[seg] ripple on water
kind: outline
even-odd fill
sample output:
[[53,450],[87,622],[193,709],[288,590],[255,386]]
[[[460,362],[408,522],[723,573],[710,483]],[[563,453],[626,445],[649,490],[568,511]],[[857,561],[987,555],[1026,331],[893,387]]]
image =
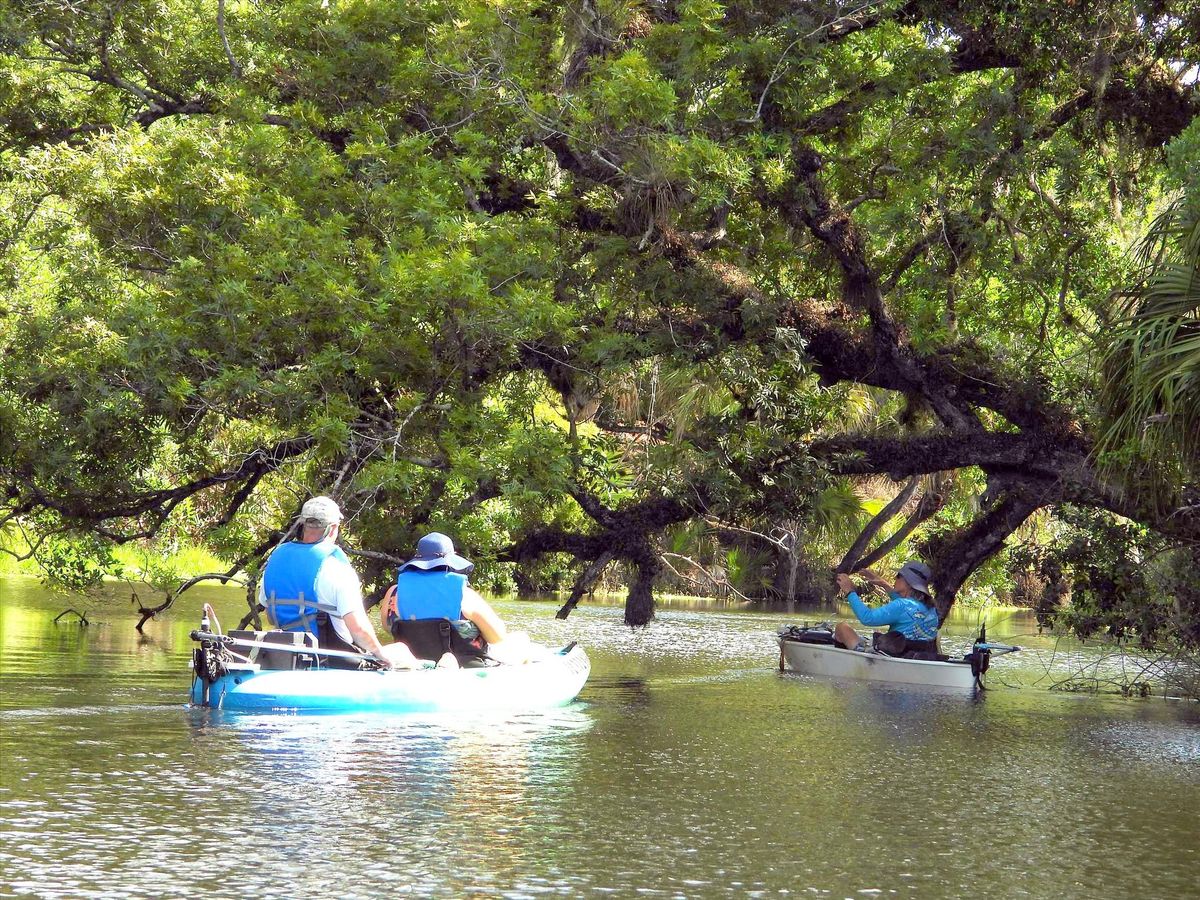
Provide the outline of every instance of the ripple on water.
[[[4,631],[0,673],[0,891],[48,897],[158,897],[190,894],[267,897],[465,896],[636,895],[687,897],[805,894],[957,897],[1002,885],[1001,893],[1078,897],[1095,895],[1181,896],[1194,889],[1199,717],[1187,706],[1113,701],[1001,687],[981,698],[778,675],[773,616],[668,610],[648,630],[625,629],[619,609],[584,607],[561,623],[550,605],[500,604],[507,618],[549,644],[582,641],[593,661],[593,675],[578,705],[547,713],[452,716],[242,714],[185,708],[189,622],[152,622],[145,642],[118,618],[89,634],[77,628],[50,647],[36,602]],[[994,667],[1018,683],[1039,671],[1017,657]],[[903,773],[922,772],[923,794],[913,803]],[[241,597],[231,593],[221,612],[234,617]],[[327,863],[331,846],[346,848],[334,868]]]

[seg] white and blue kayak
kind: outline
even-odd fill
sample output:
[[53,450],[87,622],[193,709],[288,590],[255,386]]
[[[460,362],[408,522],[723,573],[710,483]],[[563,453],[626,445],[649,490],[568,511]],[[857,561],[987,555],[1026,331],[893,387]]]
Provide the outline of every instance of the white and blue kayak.
[[[192,636],[201,643],[193,660],[192,704],[229,710],[339,712],[362,711],[401,713],[459,711],[522,710],[563,706],[575,700],[590,674],[590,663],[584,650],[574,643],[534,661],[517,664],[498,664],[477,668],[427,668],[411,670],[351,669],[325,667],[311,650],[287,651],[296,658],[295,668],[276,668],[277,663],[262,664],[231,650],[235,647],[243,648],[252,642],[193,631]],[[320,657],[357,655],[320,650]],[[275,656],[284,647],[270,650]]]

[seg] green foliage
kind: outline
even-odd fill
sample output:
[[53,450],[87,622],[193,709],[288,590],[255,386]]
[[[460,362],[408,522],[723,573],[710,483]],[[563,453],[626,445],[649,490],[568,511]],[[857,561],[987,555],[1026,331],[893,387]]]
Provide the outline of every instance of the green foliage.
[[124,573],[124,566],[115,558],[112,545],[93,535],[55,534],[43,542],[34,555],[40,567],[42,581],[49,587],[70,593],[82,593],[100,585],[105,577],[120,578]]
[[623,129],[635,125],[661,126],[667,124],[672,116],[676,99],[673,83],[661,77],[642,53],[630,51],[606,63],[596,72],[592,86],[595,93],[595,113],[614,129]]
[[729,585],[744,597],[761,598],[770,586],[772,579],[771,557],[769,553],[749,551],[740,547],[732,547],[725,552],[723,562],[724,576]]
[[831,544],[839,546],[851,542],[865,521],[865,511],[863,503],[851,484],[843,479],[827,487],[814,497],[809,514],[812,527],[820,536],[826,538]]
[[1194,550],[1175,548],[1136,524],[1093,510],[1068,508],[1063,511],[1054,541],[1045,545],[1027,545],[1013,553],[1012,570],[1031,573],[1043,587],[1036,607],[1041,624],[1068,630],[1085,639],[1101,635],[1120,641],[1133,641],[1145,648],[1200,647],[1200,559]]
[[[289,522],[304,495],[333,490],[347,509],[349,542],[402,557],[424,530],[447,530],[476,558],[480,582],[507,587],[517,575],[503,553],[515,540],[547,529],[588,536],[601,526],[572,499],[582,489],[613,510],[668,496],[762,533],[797,522],[805,551],[824,562],[866,519],[854,483],[833,476],[808,448],[824,438],[921,434],[936,426],[919,391],[901,395],[814,366],[813,340],[853,342],[873,333],[832,248],[781,215],[806,151],[820,153],[822,190],[848,211],[899,332],[931,370],[982,361],[1015,385],[1037,384],[1080,430],[1096,420],[1094,339],[1111,292],[1139,277],[1124,250],[1173,192],[1193,182],[1196,137],[1170,66],[1197,55],[1184,4],[1168,3],[1154,17],[1135,4],[1000,4],[837,5],[436,0],[227,4],[223,36],[213,1],[133,0],[119,4],[6,4],[0,12],[0,510],[53,537],[55,571],[107,571],[95,534],[130,543],[150,534],[199,543],[231,562],[244,559]],[[1123,449],[1149,413],[1194,425],[1187,372],[1158,377],[1145,400],[1130,404]],[[730,548],[685,524],[670,539],[713,564]],[[977,514],[978,475],[939,517],[957,529]],[[528,567],[543,583],[563,584],[574,564],[556,556]],[[1192,347],[1188,317],[1149,349]],[[1017,427],[986,409],[980,419],[996,432]],[[734,556],[739,572],[767,569]]]
[[[1104,403],[1109,418],[1102,444],[1109,466],[1122,473],[1133,488],[1151,496],[1162,506],[1176,501],[1182,485],[1200,478],[1200,178],[1193,174],[1187,191],[1167,207],[1154,222],[1139,251],[1140,279],[1117,307],[1121,318],[1108,338]],[[1186,147],[1196,142],[1195,134],[1186,133],[1179,138]]]
[[205,549],[186,545],[172,544],[161,539],[141,546],[126,545],[116,548],[114,555],[120,566],[119,578],[145,583],[157,591],[170,592],[177,588],[180,582],[198,574],[226,571],[229,567],[228,562],[216,557]]

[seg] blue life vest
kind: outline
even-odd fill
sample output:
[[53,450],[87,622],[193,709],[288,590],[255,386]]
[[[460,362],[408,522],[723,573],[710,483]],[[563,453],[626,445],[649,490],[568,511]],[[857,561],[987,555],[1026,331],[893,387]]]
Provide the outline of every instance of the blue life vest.
[[398,572],[396,591],[396,603],[397,617],[402,620],[426,620],[447,619],[453,621],[462,619],[462,600],[468,579],[466,575],[455,573],[445,569],[430,571],[408,569]]
[[277,547],[268,560],[263,576],[263,590],[267,615],[272,625],[281,630],[292,632],[307,632],[319,636],[319,618],[336,612],[336,606],[320,603],[317,596],[316,581],[320,568],[327,558],[332,557],[348,565],[349,561],[341,549],[330,540],[316,543],[288,542]]
[[467,576],[444,569],[429,571],[414,569],[400,570],[395,591],[395,613],[385,612],[384,623],[396,640],[405,643],[417,658],[436,660],[448,652],[452,653],[462,666],[481,666],[487,657],[487,645],[476,626],[462,617],[462,600],[467,583]]

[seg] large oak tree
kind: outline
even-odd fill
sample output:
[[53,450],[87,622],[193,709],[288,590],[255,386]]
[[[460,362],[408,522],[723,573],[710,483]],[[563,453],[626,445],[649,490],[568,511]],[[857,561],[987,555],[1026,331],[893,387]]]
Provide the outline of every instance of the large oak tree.
[[[829,478],[976,471],[986,483],[972,518],[929,544],[943,611],[970,576],[1037,510],[1071,504],[1119,513],[1180,542],[1196,541],[1200,510],[1176,490],[1151,502],[1096,462],[1098,357],[1117,291],[1130,277],[1129,249],[1174,188],[1163,148],[1196,128],[1200,10],[1185,2],[716,2],[286,0],[273,2],[6,2],[0,15],[4,316],[0,340],[0,455],[4,516],[37,542],[64,531],[119,542],[153,536],[181,519],[252,569],[307,491],[333,492],[352,514],[352,531],[379,572],[429,526],[443,526],[489,558],[524,563],[558,552],[582,561],[573,602],[613,559],[634,570],[626,621],[649,620],[662,530],[699,517],[741,522],[803,507]],[[647,380],[705,385],[709,402],[680,404],[667,416],[628,389]],[[847,425],[846,398],[865,388],[896,400],[875,428]]]

